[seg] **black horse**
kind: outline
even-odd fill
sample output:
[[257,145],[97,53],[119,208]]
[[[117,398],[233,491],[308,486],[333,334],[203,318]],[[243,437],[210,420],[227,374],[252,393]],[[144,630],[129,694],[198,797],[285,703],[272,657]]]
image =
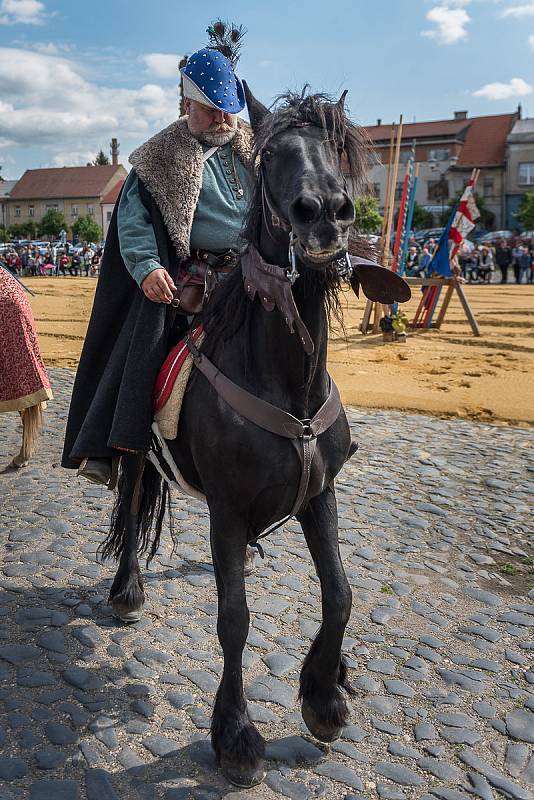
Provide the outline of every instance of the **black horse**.
[[[366,137],[347,119],[342,99],[336,104],[319,95],[287,95],[281,108],[271,114],[247,89],[247,101],[256,145],[257,166],[256,186],[243,235],[267,263],[289,269],[288,246],[291,238],[299,275],[292,288],[300,323],[299,333],[290,335],[284,315],[266,308],[260,296],[251,301],[244,290],[242,270],[238,267],[218,289],[202,318],[206,336],[202,350],[222,373],[238,385],[301,420],[312,419],[329,394],[331,384],[326,367],[329,314],[339,312],[340,277],[335,265],[347,253],[349,232],[354,222],[354,207],[344,175],[348,168],[353,189],[357,192],[364,180],[367,158]],[[242,679],[242,655],[249,628],[244,575],[248,544],[270,525],[292,512],[302,472],[299,454],[288,439],[262,429],[227,405],[199,371],[195,371],[183,403],[177,439],[166,443],[185,480],[205,494],[210,509],[210,540],[218,594],[218,635],[224,657],[224,669],[215,702],[211,728],[212,743],[223,772],[237,786],[252,786],[263,779],[265,742],[248,715]],[[322,595],[322,623],[299,675],[303,719],[312,734],[326,743],[338,737],[349,716],[343,690],[351,691],[341,650],[344,631],[350,615],[352,596],[339,553],[337,512],[334,479],[351,453],[351,435],[342,406],[334,422],[318,438],[305,498],[297,513],[320,580]],[[157,551],[169,490],[144,455],[123,455],[118,499],[104,553],[121,558],[109,599],[119,616],[134,619],[145,600],[137,553]],[[305,346],[308,331],[314,347]]]

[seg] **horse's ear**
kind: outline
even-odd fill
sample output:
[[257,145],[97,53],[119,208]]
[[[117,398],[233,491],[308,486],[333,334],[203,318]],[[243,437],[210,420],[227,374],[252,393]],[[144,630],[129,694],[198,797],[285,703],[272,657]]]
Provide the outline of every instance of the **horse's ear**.
[[242,80],[250,121],[253,131],[257,129],[265,117],[271,113],[261,102],[256,99],[250,90],[245,80]]
[[341,112],[344,112],[344,107],[346,95],[348,94],[348,90],[346,88],[337,102],[337,106],[340,108]]

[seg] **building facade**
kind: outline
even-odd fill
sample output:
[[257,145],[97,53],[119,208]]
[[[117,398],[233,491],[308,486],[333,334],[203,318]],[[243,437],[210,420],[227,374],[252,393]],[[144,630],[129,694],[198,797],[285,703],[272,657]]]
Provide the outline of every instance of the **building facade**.
[[534,191],[534,118],[517,119],[508,137],[507,144],[507,163],[505,189],[505,207],[506,229],[516,230],[520,225],[516,216],[523,195],[529,191]]
[[124,183],[124,179],[121,179],[104,197],[101,202],[101,211],[103,232],[104,238],[106,238],[115,205],[118,199]]
[[[400,202],[406,167],[413,149],[420,169],[416,192],[416,202],[432,213],[437,224],[448,204],[464,187],[474,168],[481,169],[476,191],[484,198],[485,206],[493,216],[493,228],[502,228],[505,216],[506,141],[519,113],[469,118],[467,111],[457,111],[452,119],[407,124],[403,126],[396,191],[396,202]],[[370,176],[374,192],[382,210],[385,202],[391,131],[391,125],[382,125],[380,120],[378,125],[365,127],[375,147],[377,162],[371,167]]]
[[0,225],[7,228],[7,205],[10,194],[17,182],[16,180],[4,180],[0,182]]
[[79,217],[86,216],[92,218],[104,231],[104,221],[102,217],[102,199],[118,184],[122,184],[127,174],[125,168],[119,164],[102,166],[69,167],[27,170],[12,190],[6,204],[6,226],[33,221],[38,224],[49,210],[53,209],[62,213],[67,223],[68,235],[72,235],[72,227]]

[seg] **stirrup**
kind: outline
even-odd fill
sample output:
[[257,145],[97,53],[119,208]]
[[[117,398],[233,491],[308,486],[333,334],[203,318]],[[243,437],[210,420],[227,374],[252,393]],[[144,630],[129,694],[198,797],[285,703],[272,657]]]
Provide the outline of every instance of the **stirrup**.
[[77,476],[81,476],[93,483],[106,486],[110,484],[112,472],[111,465],[111,461],[108,459],[84,458],[77,471]]

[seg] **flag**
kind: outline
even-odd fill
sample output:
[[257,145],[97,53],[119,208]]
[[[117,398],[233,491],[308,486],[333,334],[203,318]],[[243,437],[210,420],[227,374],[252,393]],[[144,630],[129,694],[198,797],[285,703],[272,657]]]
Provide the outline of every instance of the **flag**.
[[445,228],[440,238],[436,252],[430,265],[430,273],[437,272],[446,277],[452,276],[450,262],[456,254],[462,242],[473,228],[480,214],[474,198],[474,187],[475,183],[472,178],[466,186],[457,206],[452,212]]

